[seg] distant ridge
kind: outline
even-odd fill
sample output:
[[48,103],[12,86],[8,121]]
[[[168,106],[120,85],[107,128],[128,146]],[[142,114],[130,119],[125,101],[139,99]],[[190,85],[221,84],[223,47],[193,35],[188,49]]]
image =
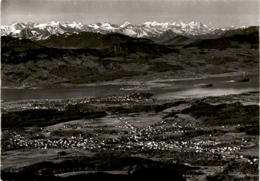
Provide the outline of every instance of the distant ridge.
[[255,26],[251,26],[251,27],[240,29],[231,30],[223,32],[222,34],[216,37],[213,37],[205,39],[198,39],[194,41],[191,43],[185,45],[184,48],[190,47],[194,47],[210,49],[225,49],[229,47],[236,48],[241,46],[243,45],[251,47],[249,48],[258,49],[259,47],[259,27]]
[[112,24],[106,22],[93,24],[83,25],[85,24],[75,22],[71,23],[63,23],[52,21],[53,22],[38,24],[40,23],[15,23],[11,25],[1,25],[1,36],[10,36],[24,39],[41,40],[46,39],[53,35],[67,35],[76,34],[82,32],[92,32],[105,34],[110,33],[120,33],[131,37],[146,38],[154,38],[159,37],[163,35],[166,36],[166,34],[171,37],[174,37],[175,35],[194,36],[214,33],[219,32],[223,32],[225,29],[217,29],[211,28],[206,25],[199,22],[195,22],[185,23],[182,22],[178,23],[175,22],[171,23],[160,23],[155,21],[151,22],[146,22],[142,24],[137,25],[126,22],[120,25]]

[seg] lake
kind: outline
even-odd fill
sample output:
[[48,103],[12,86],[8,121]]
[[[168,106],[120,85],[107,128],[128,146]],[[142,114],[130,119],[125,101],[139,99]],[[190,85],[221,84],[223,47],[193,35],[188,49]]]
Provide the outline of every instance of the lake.
[[149,92],[154,93],[156,98],[163,100],[179,98],[188,98],[210,96],[218,96],[232,94],[239,94],[252,91],[258,91],[259,87],[258,76],[254,75],[255,76],[250,76],[250,80],[247,82],[238,82],[237,80],[241,79],[241,76],[231,76],[217,77],[197,79],[175,80],[167,79],[162,79],[150,81],[142,82],[138,84],[129,82],[124,83],[124,85],[120,84],[94,84],[82,86],[74,87],[46,88],[26,88],[22,89],[8,88],[2,88],[1,97],[2,101],[28,100],[29,99],[67,99],[74,98],[91,97],[95,97],[124,94],[134,92]]

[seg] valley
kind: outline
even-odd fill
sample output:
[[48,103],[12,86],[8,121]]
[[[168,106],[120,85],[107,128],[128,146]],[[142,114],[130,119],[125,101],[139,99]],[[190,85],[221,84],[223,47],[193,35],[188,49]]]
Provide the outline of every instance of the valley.
[[[46,39],[19,33],[28,31],[24,28],[17,34],[13,33],[5,34],[1,38],[2,53],[1,78],[2,89],[1,102],[1,125],[2,129],[1,152],[1,180],[59,180],[116,179],[155,178],[159,179],[171,177],[177,180],[257,180],[259,171],[259,58],[258,26],[236,29],[205,32],[201,30],[201,34],[190,34],[184,33],[166,37],[167,32],[156,37],[148,37],[128,36],[121,32],[108,32],[78,31],[71,34],[49,34]],[[190,23],[188,28],[199,24]],[[160,25],[150,24],[150,28]],[[102,31],[102,23],[100,25],[98,29]],[[146,27],[144,24],[135,28]]]

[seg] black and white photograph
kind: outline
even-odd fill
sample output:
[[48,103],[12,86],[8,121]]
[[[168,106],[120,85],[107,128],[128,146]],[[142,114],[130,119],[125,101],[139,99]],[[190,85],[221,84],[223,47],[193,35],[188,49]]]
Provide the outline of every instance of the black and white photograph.
[[259,175],[259,4],[259,0],[0,0],[1,8],[1,167],[1,181],[49,181],[124,180],[147,179],[185,181],[259,181]]

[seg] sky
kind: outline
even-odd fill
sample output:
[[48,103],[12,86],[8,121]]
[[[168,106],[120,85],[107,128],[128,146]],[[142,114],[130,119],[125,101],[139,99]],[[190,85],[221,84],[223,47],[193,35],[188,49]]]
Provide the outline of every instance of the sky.
[[186,23],[193,21],[198,21],[213,27],[242,26],[255,25],[259,24],[258,18],[259,4],[258,0],[0,0],[1,4],[1,24],[11,24],[17,22],[32,22],[43,23],[52,21],[69,22],[81,22],[85,24],[88,24],[100,22],[106,22],[120,24],[126,21],[136,24],[140,24],[147,21],[170,22],[178,22],[182,21]]

